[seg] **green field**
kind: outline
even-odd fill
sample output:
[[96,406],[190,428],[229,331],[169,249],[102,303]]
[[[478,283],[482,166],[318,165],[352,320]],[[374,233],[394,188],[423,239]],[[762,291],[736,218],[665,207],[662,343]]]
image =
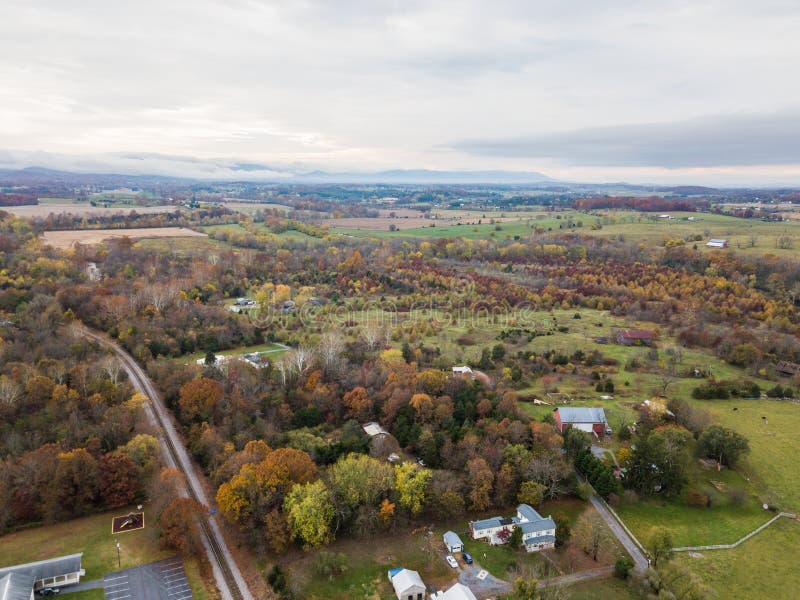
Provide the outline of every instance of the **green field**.
[[[484,213],[444,210],[437,213],[441,215],[441,223],[432,222],[430,226],[396,231],[382,230],[332,228],[330,232],[350,236],[376,238],[394,237],[407,238],[421,238],[514,239],[516,235],[525,240],[536,229],[559,232],[574,231],[582,234],[642,243],[650,247],[662,246],[667,239],[684,239],[699,235],[702,239],[698,241],[686,241],[687,246],[697,245],[699,250],[714,251],[704,245],[711,238],[728,239],[731,249],[744,254],[755,255],[774,254],[780,256],[797,256],[800,251],[800,221],[780,222],[766,222],[759,219],[743,219],[731,216],[707,213],[669,212],[673,219],[659,219],[658,214],[629,211],[603,210],[585,213],[575,211],[553,212],[505,211],[504,215],[518,220],[494,224],[487,222],[499,214],[490,212]],[[777,248],[777,239],[785,235],[793,239],[792,248]],[[462,217],[462,225],[453,224],[452,219]],[[483,224],[466,224],[468,220],[475,223],[479,217]],[[568,221],[576,226],[567,227]]]
[[797,522],[786,519],[781,519],[734,550],[702,551],[700,557],[693,557],[687,553],[679,553],[674,560],[686,565],[702,577],[703,581],[717,591],[719,600],[755,600],[766,599],[775,600],[784,599],[789,600],[797,598],[800,585],[800,572],[797,568],[800,543],[800,526]]
[[[112,512],[95,515],[57,524],[23,530],[0,537],[0,565],[16,565],[74,553],[83,552],[82,565],[86,572],[84,580],[100,579],[108,573],[167,558],[175,554],[174,550],[164,549],[160,546],[158,529],[149,525],[145,529],[112,536],[111,531],[112,516],[126,513],[130,509],[120,509]],[[195,598],[206,598],[207,594],[195,559],[187,559],[185,565],[188,579]],[[119,564],[115,543],[116,539],[120,542]],[[82,600],[93,600],[98,596],[82,596]]]
[[766,400],[748,401],[727,400],[723,401],[694,401],[713,414],[721,424],[734,429],[748,438],[751,450],[739,470],[747,476],[782,509],[792,512],[800,511],[800,469],[795,461],[800,453],[800,439],[797,435],[797,429],[800,425],[800,405],[788,401]]
[[[686,546],[728,544],[735,542],[773,517],[772,513],[764,511],[756,490],[735,471],[725,470],[721,472],[703,469],[694,461],[689,478],[690,482],[681,497],[671,501],[657,497],[639,500],[635,503],[624,503],[616,509],[619,515],[631,530],[640,540],[644,540],[653,526],[663,527],[671,533],[674,547]],[[688,506],[685,499],[686,493],[693,488],[711,496],[712,505],[709,509]],[[732,505],[727,496],[712,486],[711,480],[722,485],[726,491],[735,488],[744,490],[747,495],[741,506]]]
[[135,247],[155,251],[160,253],[165,252],[180,256],[206,255],[209,253],[230,251],[234,248],[227,243],[205,237],[187,237],[183,238],[160,238],[144,239],[140,240],[135,243]]

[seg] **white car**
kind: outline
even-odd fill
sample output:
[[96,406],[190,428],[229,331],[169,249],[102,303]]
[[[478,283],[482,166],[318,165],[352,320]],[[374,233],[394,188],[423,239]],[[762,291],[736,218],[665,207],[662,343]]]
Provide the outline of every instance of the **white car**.
[[446,555],[446,560],[451,567],[453,568],[457,568],[458,564],[455,558],[451,555]]

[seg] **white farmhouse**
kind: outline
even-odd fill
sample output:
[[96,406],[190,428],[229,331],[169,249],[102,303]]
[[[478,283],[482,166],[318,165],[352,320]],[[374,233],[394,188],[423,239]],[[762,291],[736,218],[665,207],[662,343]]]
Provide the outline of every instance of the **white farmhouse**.
[[473,539],[483,539],[494,545],[501,545],[505,543],[503,531],[510,534],[514,526],[518,526],[522,531],[523,542],[527,551],[532,552],[555,547],[555,523],[551,517],[543,518],[537,511],[527,504],[520,504],[517,508],[517,513],[515,517],[506,518],[502,517],[494,517],[470,523],[470,529]]

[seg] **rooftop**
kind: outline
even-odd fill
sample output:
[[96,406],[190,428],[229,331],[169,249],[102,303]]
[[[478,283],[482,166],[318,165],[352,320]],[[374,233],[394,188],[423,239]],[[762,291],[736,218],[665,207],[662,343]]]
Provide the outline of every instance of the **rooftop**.
[[11,573],[24,575],[30,577],[35,581],[66,574],[78,572],[82,570],[81,563],[82,553],[48,559],[44,560],[20,565],[10,566],[0,568],[0,579]]
[[556,410],[560,417],[562,423],[603,423],[607,424],[605,413],[603,408],[599,407],[558,407]]

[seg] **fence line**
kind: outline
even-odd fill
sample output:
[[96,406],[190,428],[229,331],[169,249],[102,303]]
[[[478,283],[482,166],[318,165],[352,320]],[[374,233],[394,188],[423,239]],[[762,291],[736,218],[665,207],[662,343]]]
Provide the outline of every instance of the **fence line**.
[[737,547],[749,539],[762,531],[779,519],[783,517],[797,520],[797,515],[793,513],[780,512],[768,521],[746,535],[732,544],[707,545],[703,546],[689,546],[672,548],[672,552],[678,552],[727,549],[732,549]]

